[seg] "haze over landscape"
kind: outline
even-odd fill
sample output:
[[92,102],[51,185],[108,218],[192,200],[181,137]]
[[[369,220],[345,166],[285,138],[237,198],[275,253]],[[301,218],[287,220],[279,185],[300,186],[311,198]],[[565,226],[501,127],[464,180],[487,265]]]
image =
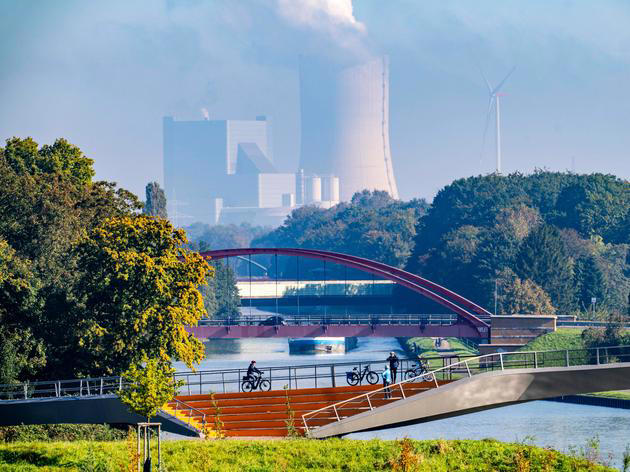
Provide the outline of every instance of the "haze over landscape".
[[625,180],[630,176],[630,136],[626,129],[630,111],[627,81],[630,71],[630,5],[623,2],[536,1],[436,2],[394,1],[385,2],[308,0],[299,4],[290,0],[225,2],[181,1],[95,2],[67,1],[34,3],[6,0],[0,6],[0,27],[4,34],[0,47],[0,135],[32,136],[43,144],[63,135],[95,160],[96,178],[115,181],[141,196],[148,180],[162,181],[162,117],[169,114],[181,119],[202,119],[201,108],[206,108],[213,119],[251,119],[264,113],[272,122],[274,162],[281,171],[295,172],[300,154],[300,117],[298,61],[301,54],[325,57],[334,61],[359,60],[385,54],[390,59],[390,137],[393,163],[401,198],[430,197],[455,178],[491,172],[495,168],[492,134],[481,149],[488,98],[480,67],[492,82],[498,82],[515,64],[518,68],[505,86],[502,107],[504,172],[529,172],[536,168],[612,173]]

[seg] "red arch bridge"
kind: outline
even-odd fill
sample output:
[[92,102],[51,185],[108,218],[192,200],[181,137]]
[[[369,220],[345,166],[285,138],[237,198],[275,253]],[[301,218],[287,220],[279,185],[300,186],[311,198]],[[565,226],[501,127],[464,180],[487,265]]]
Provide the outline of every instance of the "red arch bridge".
[[355,256],[322,250],[286,248],[241,248],[200,252],[207,261],[234,257],[249,257],[257,255],[288,256],[320,260],[355,269],[388,280],[413,291],[447,309],[450,313],[438,315],[402,314],[355,316],[302,316],[298,318],[283,315],[282,322],[271,324],[245,317],[236,319],[203,321],[199,326],[188,328],[198,338],[290,337],[317,337],[321,336],[342,337],[409,337],[413,336],[474,338],[485,339],[490,337],[489,324],[491,313],[473,302],[450,290],[422,277],[386,264]]

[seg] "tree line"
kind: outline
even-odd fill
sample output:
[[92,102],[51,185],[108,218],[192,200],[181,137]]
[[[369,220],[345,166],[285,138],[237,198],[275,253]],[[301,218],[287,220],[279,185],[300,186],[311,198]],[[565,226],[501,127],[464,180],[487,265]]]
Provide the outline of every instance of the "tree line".
[[[94,181],[93,161],[85,156],[80,149],[63,139],[41,146],[31,139],[11,138],[0,149],[0,384],[29,379],[55,379],[82,376],[118,375],[126,371],[136,372],[150,360],[155,371],[164,374],[171,372],[171,359],[180,359],[190,366],[204,358],[203,344],[183,330],[185,325],[194,325],[206,313],[199,289],[212,274],[212,268],[197,254],[188,249],[185,231],[174,228],[166,219],[142,214],[143,204],[131,193],[108,182]],[[159,216],[163,202],[157,193],[152,210]]]

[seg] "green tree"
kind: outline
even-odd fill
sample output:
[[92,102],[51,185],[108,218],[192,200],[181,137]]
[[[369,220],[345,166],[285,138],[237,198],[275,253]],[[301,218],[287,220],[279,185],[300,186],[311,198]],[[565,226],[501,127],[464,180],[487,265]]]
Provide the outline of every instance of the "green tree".
[[167,202],[164,190],[160,188],[159,184],[156,182],[147,183],[146,190],[146,201],[144,206],[143,213],[149,216],[156,216],[162,218],[167,218]]
[[20,259],[7,242],[0,238],[0,384],[24,380],[27,375],[35,372],[45,364],[44,349],[42,340],[35,337],[31,329],[34,319],[33,312],[37,309],[36,288],[29,262]]
[[167,220],[138,216],[109,219],[93,231],[76,249],[80,279],[75,293],[78,299],[68,329],[71,334],[70,350],[75,356],[76,374],[113,374],[121,372],[145,358],[170,362],[170,358],[178,358],[191,367],[204,357],[203,344],[186,331],[185,326],[195,325],[205,312],[198,287],[205,283],[209,268],[206,262],[197,254],[183,248],[187,242],[184,231],[175,229]]
[[606,290],[606,286],[603,273],[600,269],[598,264],[594,256],[587,256],[576,259],[574,271],[574,282],[577,294],[577,301],[581,310],[586,311],[590,310],[592,298],[595,298],[599,304],[605,304]]
[[6,140],[6,146],[0,152],[4,161],[17,175],[25,175],[54,174],[69,178],[77,183],[84,184],[90,183],[94,175],[93,164],[92,160],[84,156],[81,150],[64,139],[57,139],[53,145],[45,145],[39,148],[37,143],[30,138],[22,139],[16,137]]
[[551,298],[553,305],[564,314],[575,308],[575,290],[573,282],[573,266],[572,261],[568,255],[563,241],[558,230],[550,225],[541,225],[524,240],[517,258],[515,266],[515,272],[521,279],[529,279],[541,287]]
[[497,295],[498,314],[504,314],[509,315],[513,314],[554,315],[556,311],[549,297],[542,288],[530,280],[521,280],[514,272],[509,269],[504,269],[497,277]]
[[145,359],[140,363],[134,363],[123,373],[123,377],[129,382],[129,386],[121,391],[119,395],[122,402],[127,405],[129,409],[146,418],[148,423],[154,417],[167,402],[173,399],[174,393],[182,383],[175,380],[173,375],[175,371],[168,362],[158,359]]

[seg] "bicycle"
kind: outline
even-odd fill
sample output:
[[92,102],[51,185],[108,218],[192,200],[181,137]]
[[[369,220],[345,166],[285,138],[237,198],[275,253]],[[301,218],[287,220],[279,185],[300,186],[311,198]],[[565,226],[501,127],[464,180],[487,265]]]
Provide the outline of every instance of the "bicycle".
[[429,381],[433,380],[433,376],[429,372],[428,367],[426,363],[421,361],[421,362],[417,364],[412,366],[406,370],[404,376],[405,380],[409,380],[414,378],[419,377],[421,381]]
[[369,384],[373,385],[377,383],[379,379],[379,374],[371,370],[369,365],[366,365],[364,369],[360,372],[358,367],[354,367],[353,371],[349,372],[346,372],[347,383],[352,386],[355,386],[361,383],[363,380],[365,378]]
[[258,375],[254,377],[243,377],[242,388],[242,392],[251,392],[257,389],[261,391],[269,391],[271,387],[271,382],[267,379],[263,379],[262,375]]

